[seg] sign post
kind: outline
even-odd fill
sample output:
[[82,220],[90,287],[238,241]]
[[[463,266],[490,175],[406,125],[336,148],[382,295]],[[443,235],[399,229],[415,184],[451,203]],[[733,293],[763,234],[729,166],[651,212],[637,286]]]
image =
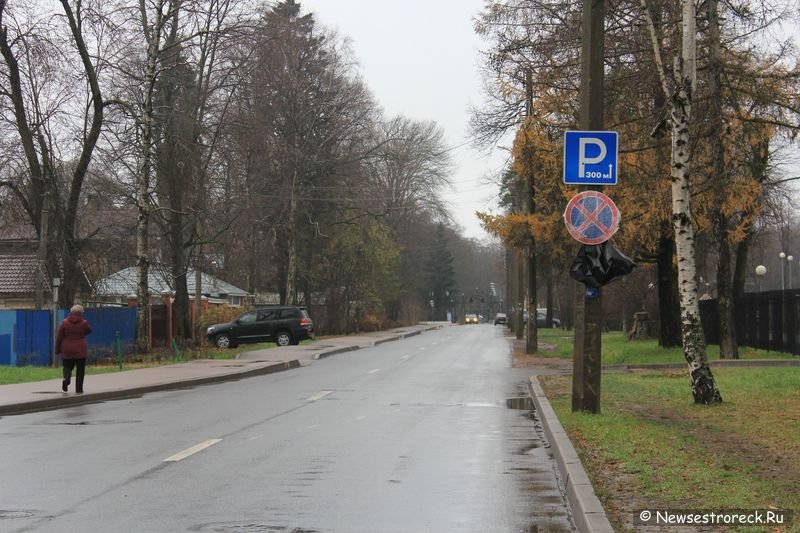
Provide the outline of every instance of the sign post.
[[[602,316],[601,293],[599,289],[591,294],[585,292],[576,299],[574,352],[573,364],[572,411],[600,412],[600,389]],[[580,99],[580,128],[589,131],[602,131],[604,126],[604,64],[605,48],[604,43],[606,0],[582,0],[582,37]],[[604,164],[607,157],[602,157],[597,142],[585,141],[578,145],[578,153],[583,159],[583,177],[589,179],[585,172],[599,172],[604,175],[602,167],[596,168],[591,166]],[[591,183],[580,187],[597,191],[603,183]],[[581,161],[577,160],[577,173],[581,174]],[[596,135],[593,139],[603,141]]]

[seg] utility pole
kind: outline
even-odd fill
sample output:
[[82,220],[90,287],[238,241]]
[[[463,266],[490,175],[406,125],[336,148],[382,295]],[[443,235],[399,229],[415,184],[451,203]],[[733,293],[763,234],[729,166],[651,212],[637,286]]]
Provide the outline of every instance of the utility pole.
[[[572,411],[600,412],[601,356],[602,313],[601,292],[599,288],[591,290],[583,288],[576,299],[572,404]],[[582,53],[580,126],[583,131],[602,131],[604,126],[604,34],[605,0],[583,0]],[[602,190],[601,186],[585,186],[581,190]]]
[[[528,237],[529,241],[527,263],[527,291],[526,291],[528,315],[526,334],[526,354],[536,353],[538,349],[538,336],[536,320],[537,316],[536,279],[535,238],[532,232]],[[526,143],[524,156],[527,160],[525,166],[527,175],[525,180],[527,188],[525,206],[528,216],[532,216],[535,210],[534,195],[534,187],[533,148],[527,138],[528,132],[532,125],[533,92],[532,83],[532,71],[527,68],[526,77]]]

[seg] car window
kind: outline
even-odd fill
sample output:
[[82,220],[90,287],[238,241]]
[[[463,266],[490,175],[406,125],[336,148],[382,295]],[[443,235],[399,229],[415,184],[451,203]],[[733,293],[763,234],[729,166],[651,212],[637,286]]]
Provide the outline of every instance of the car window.
[[269,309],[259,310],[258,317],[258,321],[265,321],[272,320],[276,318],[276,314],[275,310]]
[[242,314],[238,320],[239,324],[251,324],[256,322],[257,317],[257,313],[254,311]]
[[300,310],[295,308],[288,308],[279,310],[279,318],[296,318],[300,317]]

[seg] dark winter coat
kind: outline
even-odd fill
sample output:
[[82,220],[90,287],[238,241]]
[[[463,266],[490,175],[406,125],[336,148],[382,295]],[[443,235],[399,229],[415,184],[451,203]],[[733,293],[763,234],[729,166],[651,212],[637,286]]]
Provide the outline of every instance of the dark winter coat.
[[60,354],[63,359],[83,359],[87,357],[88,353],[88,346],[85,336],[91,333],[92,329],[81,313],[71,313],[68,317],[63,320],[58,330],[55,349],[57,354]]

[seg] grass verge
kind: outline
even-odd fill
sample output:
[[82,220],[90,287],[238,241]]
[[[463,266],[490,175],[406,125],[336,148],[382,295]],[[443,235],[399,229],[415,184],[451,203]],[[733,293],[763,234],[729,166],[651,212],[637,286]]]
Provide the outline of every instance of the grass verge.
[[[240,346],[234,349],[220,349],[213,347],[203,347],[199,349],[183,349],[179,360],[173,350],[164,348],[156,349],[147,354],[130,354],[123,356],[122,369],[114,356],[100,360],[96,360],[87,365],[86,374],[97,374],[146,368],[201,359],[234,359],[240,352],[272,348],[276,347],[272,342]],[[0,366],[0,385],[39,381],[62,378],[62,368],[28,366],[16,367],[12,366]]]
[[601,414],[571,413],[571,376],[541,377],[543,388],[571,439],[616,530],[633,532],[633,512],[642,509],[680,509],[703,510],[782,508],[794,510],[794,522],[789,528],[740,529],[744,531],[800,531],[800,491],[797,486],[800,475],[800,368],[715,368],[714,373],[724,399],[721,405],[699,406],[692,404],[687,371],[609,373],[603,374]]
[[[622,332],[609,332],[602,335],[602,365],[646,364],[651,363],[685,363],[682,347],[666,348],[659,348],[657,339],[630,341],[626,340]],[[573,332],[559,329],[538,329],[538,336],[543,348],[538,355],[545,357],[554,357],[571,360],[573,356]],[[740,359],[790,359],[795,356],[788,353],[762,350],[741,346],[739,350]],[[707,356],[710,361],[720,360],[719,355],[719,346],[710,344],[707,348]]]

